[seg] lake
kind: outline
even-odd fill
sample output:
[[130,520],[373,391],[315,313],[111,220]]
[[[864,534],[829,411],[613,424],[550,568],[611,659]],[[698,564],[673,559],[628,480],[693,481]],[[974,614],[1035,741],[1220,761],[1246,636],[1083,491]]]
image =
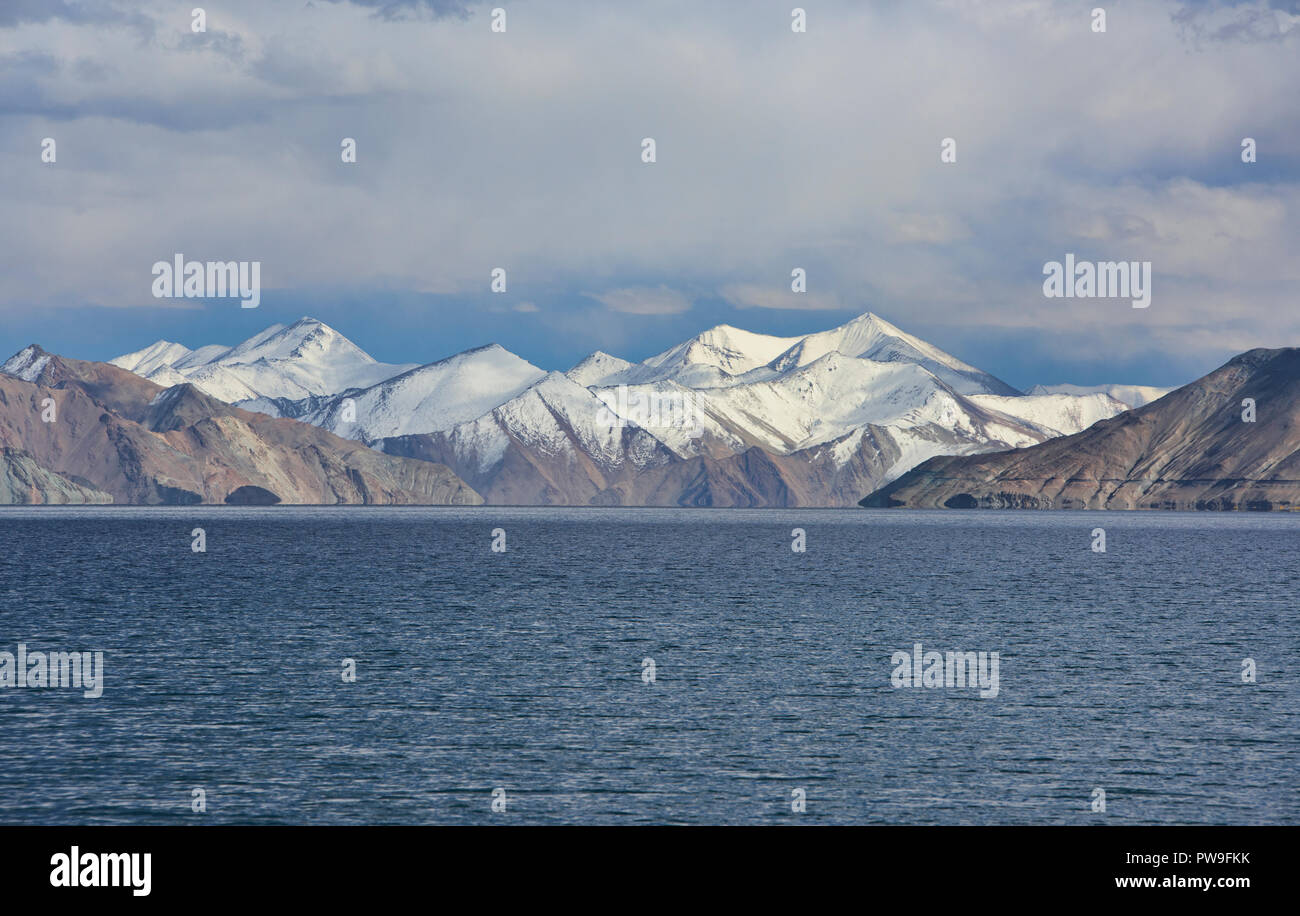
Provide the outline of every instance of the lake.
[[[39,508],[0,509],[0,652],[103,652],[102,696],[71,687],[0,688],[0,728],[7,754],[0,776],[0,823],[113,824],[256,823],[600,823],[1239,824],[1300,822],[1300,625],[1300,516],[1279,514],[503,508]],[[997,693],[929,671],[930,652],[997,654]],[[1105,528],[1106,552],[1093,551],[1096,527]],[[200,527],[206,552],[191,549]],[[1250,658],[1256,682],[1242,681]]]

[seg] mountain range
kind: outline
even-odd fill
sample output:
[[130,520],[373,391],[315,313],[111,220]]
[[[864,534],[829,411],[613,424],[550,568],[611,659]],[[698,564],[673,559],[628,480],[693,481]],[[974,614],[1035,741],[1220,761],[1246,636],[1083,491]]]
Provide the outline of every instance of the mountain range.
[[379,363],[342,335],[320,322],[306,318],[290,326],[274,325],[234,347],[211,345],[192,350],[180,344],[161,340],[144,349],[110,361],[165,388],[188,382],[216,399],[233,403],[259,398],[299,399],[377,383],[414,367]]
[[[868,312],[840,326],[801,337],[776,337],[720,324],[639,363],[596,351],[566,371],[547,371],[493,343],[421,365],[381,364],[334,329],[311,317],[271,327],[237,345],[186,346],[163,340],[110,362],[168,390],[185,389],[237,409],[310,425],[385,455],[440,464],[492,504],[755,506],[849,506],[929,457],[1016,449],[1077,432],[1160,396],[1165,390],[1112,384],[1091,389],[1057,386],[1022,392]],[[5,371],[21,375],[25,370],[11,359]]]
[[110,364],[74,360],[52,355],[33,344],[0,365],[0,503],[249,504],[294,503],[423,504],[480,504],[482,498],[444,466],[386,455],[307,424],[235,408],[187,383],[166,388]]
[[1300,508],[1300,348],[1248,350],[1213,372],[1150,403],[1095,424],[1082,432],[1019,450],[971,456],[931,458],[861,501],[867,507],[1096,509],[1259,510]]

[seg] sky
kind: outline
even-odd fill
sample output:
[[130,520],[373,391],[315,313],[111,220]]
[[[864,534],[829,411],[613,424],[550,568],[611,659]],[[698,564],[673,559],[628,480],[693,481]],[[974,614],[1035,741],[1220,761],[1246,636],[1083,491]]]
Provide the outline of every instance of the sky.
[[[1250,347],[1300,346],[1300,0],[1244,2],[805,1],[806,33],[791,30],[793,2],[761,0],[614,3],[578,0],[210,0],[3,0],[0,7],[0,349],[5,356],[32,342],[67,356],[104,360],[164,338],[189,345],[234,344],[270,324],[309,315],[327,322],[382,361],[426,363],[493,341],[548,369],[566,369],[597,348],[638,361],[719,323],[786,336],[832,328],[868,310],[1022,389],[1040,383],[1182,385]],[[261,306],[246,310],[230,298],[154,298],[152,266],[175,257],[261,262]],[[1151,262],[1151,306],[1136,310],[1126,298],[1046,298],[1043,266],[1070,253],[1080,260]],[[790,291],[792,269],[806,270],[807,292]],[[489,290],[496,267],[506,270],[506,292]],[[194,33],[192,10],[203,2],[206,31]],[[343,138],[356,140],[356,162],[342,162]],[[1245,137],[1256,140],[1256,162],[1241,161]],[[955,140],[955,162],[940,161],[944,138]],[[505,10],[505,32],[491,30],[494,7]],[[655,139],[655,162],[643,162],[643,138]],[[44,139],[55,140],[55,162],[42,161]],[[1093,31],[1096,6],[1106,10],[1105,32]]]

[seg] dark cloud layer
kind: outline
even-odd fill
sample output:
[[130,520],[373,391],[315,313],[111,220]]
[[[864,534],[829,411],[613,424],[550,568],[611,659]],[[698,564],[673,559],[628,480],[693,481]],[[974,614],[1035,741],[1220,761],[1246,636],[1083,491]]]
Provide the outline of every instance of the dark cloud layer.
[[[423,361],[495,339],[546,366],[565,366],[595,348],[640,358],[718,322],[786,335],[833,326],[868,308],[1018,383],[1069,381],[1169,382],[1242,348],[1300,340],[1300,268],[1291,251],[1300,232],[1300,125],[1293,90],[1300,78],[1300,21],[1293,2],[1183,3],[1160,0],[1114,6],[1104,35],[1090,31],[1090,6],[1052,0],[977,3],[958,0],[873,4],[828,0],[809,7],[809,32],[791,33],[788,6],[734,0],[604,4],[573,0],[511,5],[508,33],[491,33],[484,3],[364,0],[84,3],[0,3],[0,350],[31,342],[83,356],[113,356],[122,340],[238,341],[251,323],[317,314],[391,361]],[[175,254],[261,260],[268,293],[254,315],[231,315],[218,303],[160,303],[149,296],[149,264]],[[1043,298],[1041,266],[1070,252],[1081,258],[1152,260],[1153,305]],[[73,309],[100,310],[113,333],[53,317]],[[509,294],[487,292],[490,270],[509,268]],[[191,32],[190,6],[207,8],[207,33]],[[791,268],[807,270],[808,293],[789,292]],[[957,139],[957,163],[939,162],[942,138]],[[58,163],[40,162],[40,142],[57,139]],[[1240,161],[1242,138],[1258,141],[1258,163]],[[641,162],[642,138],[657,139],[657,162]],[[357,163],[340,161],[342,138],[357,141]],[[1040,377],[1057,365],[1069,378]]]
[[127,25],[145,34],[152,34],[154,22],[147,16],[132,8],[132,4],[121,4],[105,0],[88,0],[84,3],[71,0],[4,0],[0,5],[0,28],[60,21],[76,25]]
[[373,10],[376,16],[391,20],[424,16],[437,18],[444,17],[467,17],[472,7],[478,5],[474,0],[324,0],[331,3],[348,3]]

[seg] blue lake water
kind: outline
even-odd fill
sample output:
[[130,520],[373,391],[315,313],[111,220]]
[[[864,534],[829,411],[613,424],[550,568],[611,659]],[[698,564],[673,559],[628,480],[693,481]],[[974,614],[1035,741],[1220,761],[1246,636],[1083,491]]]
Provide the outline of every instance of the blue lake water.
[[[439,508],[278,508],[0,509],[0,652],[103,650],[106,686],[98,699],[74,689],[0,688],[0,823],[1300,823],[1300,588],[1300,515],[1226,514]],[[971,687],[892,687],[893,652],[923,649],[1000,653],[998,696],[984,699]],[[1105,527],[1107,552],[1092,552],[1092,528]],[[191,551],[192,528],[205,528],[207,552]],[[1256,660],[1257,683],[1242,683],[1244,658]],[[806,530],[806,552],[791,551],[793,527]],[[207,812],[191,811],[193,788],[205,790]],[[491,551],[494,528],[506,530],[506,552]],[[1091,811],[1094,788],[1106,790],[1106,812]],[[343,659],[356,660],[356,682],[343,681]],[[505,790],[505,812],[491,810],[495,788]],[[643,678],[643,659],[654,659],[654,682]],[[807,810],[791,810],[799,788]]]

